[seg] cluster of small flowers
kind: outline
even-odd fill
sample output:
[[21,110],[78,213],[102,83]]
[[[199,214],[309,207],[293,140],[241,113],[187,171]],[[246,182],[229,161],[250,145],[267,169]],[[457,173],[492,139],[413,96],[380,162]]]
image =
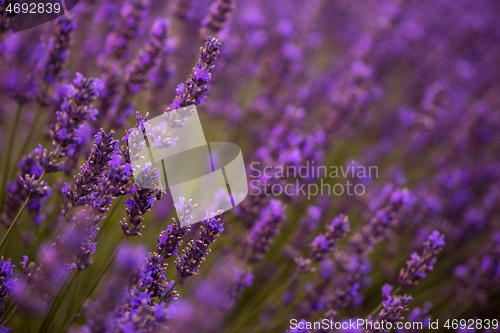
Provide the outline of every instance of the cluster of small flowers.
[[[284,331],[283,318],[323,318],[344,323],[346,313],[372,313],[377,321],[396,323],[403,320],[412,296],[399,293],[399,288],[440,288],[440,295],[427,294],[430,301],[458,296],[462,307],[440,301],[440,310],[458,317],[463,309],[484,318],[496,305],[500,288],[500,240],[498,225],[500,129],[498,82],[499,35],[498,6],[492,2],[445,0],[416,3],[391,0],[323,2],[240,0],[215,0],[209,5],[199,1],[176,0],[172,7],[146,0],[125,0],[120,4],[108,0],[83,4],[50,24],[21,34],[10,34],[6,8],[0,4],[0,118],[5,129],[12,121],[12,138],[2,134],[6,149],[2,185],[7,191],[1,194],[2,224],[8,228],[1,244],[0,296],[2,324],[31,332],[43,317],[39,332],[73,330],[84,332],[150,332],[168,329],[185,332],[234,330]],[[368,191],[361,197],[316,198],[314,204],[294,195],[277,198],[252,194],[224,220],[234,222],[223,225],[220,211],[202,220],[199,236],[191,232],[195,204],[181,197],[175,207],[178,218],[159,235],[155,253],[119,247],[109,259],[104,251],[95,255],[103,219],[117,196],[124,196],[126,217],[119,222],[126,237],[140,235],[163,184],[158,170],[150,163],[140,164],[143,147],[172,148],[178,141],[167,131],[184,125],[196,106],[205,106],[212,77],[217,84],[202,122],[227,127],[216,134],[234,141],[246,137],[243,152],[266,166],[301,166],[308,161],[344,163],[354,155],[359,164],[385,166],[381,181],[362,180]],[[136,126],[125,134],[125,148],[121,148],[108,129],[122,129],[147,95],[151,115],[163,109],[164,124],[154,127],[148,123],[149,114],[136,113]],[[68,284],[80,271],[90,267],[93,258],[109,262],[90,288]],[[99,300],[71,313],[59,307],[72,297],[85,304],[104,275],[107,284],[100,289]],[[219,265],[200,267],[222,230],[230,237],[213,260]],[[407,320],[429,322],[431,303],[416,302]],[[11,260],[21,248],[36,256],[36,265],[26,257],[20,263],[23,275],[16,277]],[[368,309],[368,297],[386,282],[400,286],[392,295],[392,286],[384,284],[380,308]],[[26,154],[40,126],[53,149],[37,148]],[[91,73],[102,69],[101,81],[78,74],[71,85],[67,70]],[[183,302],[176,301],[178,283],[199,273],[201,282],[182,284]],[[199,32],[204,37],[199,56],[188,57]],[[79,160],[85,160],[71,187],[65,177],[75,174]],[[176,90],[172,104],[164,106],[168,89]],[[54,177],[42,180],[45,174],[61,171],[65,171],[53,185]],[[436,263],[441,251],[446,262],[442,270]],[[191,60],[198,60],[186,82],[182,76],[192,68]],[[14,161],[9,154],[20,146],[19,159]],[[241,297],[250,285],[258,292]],[[93,148],[87,147],[88,140],[97,133]],[[23,145],[12,143],[26,132]],[[404,268],[395,267],[412,253]],[[177,282],[167,279],[170,273],[178,274]],[[265,177],[260,181],[288,182]],[[168,19],[159,17],[162,11],[170,13]],[[76,19],[85,35],[76,31]],[[13,330],[0,325],[0,333]],[[84,315],[70,327],[77,314]],[[150,38],[142,38],[150,26]],[[16,176],[9,180],[15,163]],[[286,332],[309,332],[299,328]],[[409,290],[420,301],[418,291]],[[99,113],[91,104],[97,100]],[[311,184],[319,179],[302,179]],[[175,262],[176,270],[166,271]]]

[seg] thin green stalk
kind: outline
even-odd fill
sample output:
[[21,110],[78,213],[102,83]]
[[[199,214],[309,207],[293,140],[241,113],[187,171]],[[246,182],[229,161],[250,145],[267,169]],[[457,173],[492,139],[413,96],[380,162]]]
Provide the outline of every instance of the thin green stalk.
[[[244,313],[244,317],[240,318],[235,324],[227,333],[229,333],[238,332],[238,328],[239,328],[246,323],[251,316],[259,310],[261,310],[266,304],[265,299],[260,302],[260,304],[251,311],[247,313]],[[294,274],[283,284],[278,288],[270,295],[265,298],[271,299],[277,295],[279,293],[284,291],[293,281],[293,280],[297,278],[298,277]]]
[[18,310],[18,307],[14,302],[11,307],[11,309],[9,309],[10,313],[11,314],[5,314],[3,319],[2,317],[2,325],[7,326],[12,319],[16,314]]
[[15,225],[24,211],[28,204],[31,198],[29,196],[25,201],[21,208],[18,212],[14,219],[7,230],[7,231],[0,242],[0,250],[1,248],[5,242],[8,236],[13,229]]
[[102,234],[104,233],[104,229],[110,224],[109,222],[117,210],[117,208],[121,206],[123,199],[126,196],[121,196],[113,206],[110,213],[105,220],[104,219],[103,225],[99,230],[96,235],[95,239],[96,243],[97,241]]
[[8,141],[7,152],[5,157],[4,155],[4,165],[2,181],[1,186],[2,192],[0,202],[0,214],[3,210],[6,190],[4,189],[7,183],[10,166],[11,159],[10,159],[12,152],[14,141],[15,136],[21,115],[22,108],[22,104],[18,103],[15,115],[14,121]]
[[109,260],[105,267],[98,277],[94,284],[93,284],[91,288],[84,297],[75,311],[73,316],[69,318],[65,325],[62,327],[64,327],[62,331],[64,332],[66,330],[76,317],[85,303],[90,297],[102,278],[105,274],[111,265],[114,259],[125,242],[128,238],[129,237],[125,237],[118,246],[113,255]]
[[[0,242],[0,250],[3,245],[5,241],[15,225],[17,223],[26,207],[31,199],[32,198],[28,196],[25,201],[18,213],[12,222],[6,233],[3,238]],[[34,188],[36,189],[42,180],[46,173],[44,170],[43,172],[38,179],[36,184]],[[61,149],[61,148],[60,144],[56,149],[54,153],[54,157],[57,157]]]
[[180,281],[182,278],[183,277],[179,277],[175,282],[174,284],[161,299],[160,302],[164,300],[175,287]]

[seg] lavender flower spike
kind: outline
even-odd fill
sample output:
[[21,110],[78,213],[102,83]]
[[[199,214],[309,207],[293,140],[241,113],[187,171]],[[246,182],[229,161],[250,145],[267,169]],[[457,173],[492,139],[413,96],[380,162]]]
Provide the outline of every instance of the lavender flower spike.
[[56,20],[54,33],[49,42],[49,48],[46,61],[45,61],[43,69],[43,78],[46,83],[53,84],[57,79],[61,73],[64,66],[69,56],[69,49],[73,40],[73,32],[76,28],[75,15],[70,13],[63,16]]
[[126,70],[125,81],[124,87],[114,106],[112,113],[113,124],[116,126],[122,126],[129,114],[126,114],[132,109],[131,98],[142,90],[147,82],[150,73],[158,59],[165,52],[165,44],[171,25],[169,21],[165,19],[157,19],[153,25],[150,39],[146,45],[144,50]]
[[145,220],[142,215],[149,211],[156,200],[155,193],[151,188],[155,187],[149,184],[155,183],[160,181],[159,169],[151,169],[151,163],[146,163],[146,166],[142,170],[141,177],[136,179],[137,183],[147,185],[144,187],[140,187],[135,184],[133,186],[129,191],[129,198],[125,201],[126,207],[127,218],[120,221],[121,226],[126,236],[130,236],[141,235],[140,230],[145,226],[141,223]]
[[55,172],[60,171],[62,165],[55,162],[55,159],[67,156],[73,156],[78,141],[77,132],[84,122],[90,119],[94,120],[98,112],[91,104],[98,96],[103,87],[101,80],[91,78],[87,79],[80,73],[76,73],[76,77],[73,81],[73,84],[68,85],[65,99],[61,106],[61,110],[56,112],[57,122],[49,128],[54,152],[48,153],[40,147],[34,150],[39,163],[45,172]]
[[[412,300],[411,296],[406,294],[403,296],[390,296],[391,286],[386,284],[382,290],[382,296],[386,298],[382,303],[383,308],[378,315],[376,320],[380,322],[388,323],[389,322],[394,324],[403,320],[404,318],[403,313],[409,310],[407,304]],[[370,327],[370,323],[366,325],[367,328],[363,330],[363,333],[373,332],[374,333],[388,332],[388,330]],[[371,316],[366,320],[371,323]]]
[[407,267],[401,269],[399,277],[399,283],[404,287],[410,287],[418,284],[420,279],[425,277],[427,271],[432,270],[437,259],[436,258],[443,248],[444,244],[444,235],[440,235],[438,231],[435,229],[425,242],[423,251],[421,256],[415,251],[411,256],[411,260],[407,261]]
[[311,257],[314,261],[318,262],[323,260],[328,253],[332,252],[335,247],[337,242],[349,231],[349,225],[348,216],[340,215],[333,220],[327,229],[324,235],[322,233],[314,239],[310,246],[310,251]]
[[230,19],[231,14],[234,8],[234,0],[217,0],[210,7],[207,15],[202,22],[201,35],[205,37],[208,33],[215,34],[219,33],[223,29]]
[[217,213],[212,213],[212,216],[206,216],[201,225],[200,237],[198,240],[189,242],[187,247],[183,250],[182,256],[177,258],[176,263],[177,270],[181,277],[186,277],[199,274],[199,268],[201,263],[207,259],[205,258],[210,252],[209,246],[216,240],[223,231],[223,223],[221,219],[222,211],[218,211]]
[[227,299],[225,304],[225,308],[228,309],[232,307],[236,301],[241,295],[246,288],[252,285],[254,277],[250,269],[248,268],[244,269],[239,267],[234,267],[234,272],[233,279],[230,284],[227,291]]
[[93,147],[89,156],[85,163],[81,166],[80,171],[75,178],[75,184],[73,190],[66,182],[62,192],[68,198],[73,205],[82,205],[90,203],[90,195],[95,192],[100,183],[100,177],[106,169],[120,166],[120,158],[118,154],[119,150],[118,141],[113,139],[113,130],[110,134],[106,134],[102,128],[95,137]]
[[111,54],[114,59],[121,60],[129,56],[131,45],[132,47],[132,41],[136,38],[138,33],[141,29],[140,28],[141,21],[143,21],[152,1],[148,0],[130,0],[125,2],[121,9],[121,30],[116,34],[110,34],[107,41],[111,49]]
[[173,224],[169,225],[166,230],[161,233],[158,239],[157,252],[162,255],[166,259],[174,255],[178,256],[178,247],[182,245],[183,242],[182,237],[191,230],[189,226],[182,226],[173,218]]
[[14,281],[13,278],[13,268],[16,265],[12,265],[10,259],[4,260],[3,255],[0,259],[0,313],[2,313],[4,307],[3,303],[7,297],[8,297],[12,290]]
[[211,79],[211,74],[215,66],[214,65],[220,52],[221,44],[218,39],[211,36],[206,37],[205,47],[200,49],[200,56],[199,61],[193,71],[195,73],[190,75],[190,79],[185,84],[179,84],[176,90],[177,94],[171,106],[166,109],[167,112],[190,105],[203,105],[206,97],[205,93],[208,91],[208,84]]
[[298,323],[296,324],[296,328],[289,330],[285,331],[285,333],[307,333],[311,332],[307,329],[307,321],[303,319]]
[[144,50],[132,64],[130,68],[126,73],[125,82],[127,92],[135,94],[143,88],[148,79],[148,75],[154,65],[156,60],[165,50],[165,43],[168,36],[171,25],[170,21],[160,18],[155,21],[152,28],[150,39],[146,45]]
[[243,246],[243,250],[241,256],[246,258],[251,263],[255,263],[261,260],[269,248],[273,240],[278,235],[281,225],[285,219],[284,208],[280,200],[272,199],[268,205],[261,212],[260,220],[254,225]]

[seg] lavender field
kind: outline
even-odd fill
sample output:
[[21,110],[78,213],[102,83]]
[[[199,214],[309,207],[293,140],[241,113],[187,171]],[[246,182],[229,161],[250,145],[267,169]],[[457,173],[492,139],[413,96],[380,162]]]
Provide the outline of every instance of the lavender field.
[[[500,2],[493,0],[168,0],[82,0],[62,17],[26,30],[13,33],[8,16],[14,1],[0,1],[0,333],[15,332],[128,333],[151,332],[197,333],[328,332],[500,332]],[[178,141],[168,131],[185,128],[185,115],[196,106],[207,142],[232,142],[241,148],[249,193],[235,208],[209,211],[191,197],[174,197],[159,166],[148,163],[139,167],[142,157],[134,132],[157,149],[174,148]],[[162,116],[172,122],[152,133],[152,119]],[[195,163],[179,163],[178,169],[190,170]],[[203,221],[195,223],[194,214],[206,215]],[[218,195],[218,188],[203,189]]]

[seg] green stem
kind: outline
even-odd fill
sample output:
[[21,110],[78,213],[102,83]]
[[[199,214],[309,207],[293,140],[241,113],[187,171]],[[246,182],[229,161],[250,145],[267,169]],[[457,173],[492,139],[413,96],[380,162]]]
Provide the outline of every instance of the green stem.
[[293,281],[293,280],[297,278],[298,277],[294,274],[283,284],[282,284],[280,288],[275,289],[275,291],[270,295],[260,302],[260,304],[251,311],[249,313],[245,313],[243,317],[238,320],[237,321],[233,327],[227,332],[229,333],[238,332],[238,328],[240,328],[243,324],[247,324],[246,323],[251,316],[252,315],[263,308],[266,304],[265,299],[271,299],[277,295],[279,293],[284,291]]
[[166,298],[169,294],[175,287],[180,281],[182,278],[183,277],[179,277],[175,282],[174,284],[160,300],[160,304],[161,302],[162,301],[166,299]]
[[18,308],[16,304],[14,302],[10,310],[9,308],[10,314],[8,315],[6,314],[2,320],[2,325],[7,326],[11,320],[16,314],[18,310]]
[[13,229],[15,225],[18,221],[20,218],[20,217],[27,206],[31,198],[29,197],[27,197],[24,203],[21,208],[18,212],[11,224],[7,230],[7,231],[0,242],[0,250],[1,248],[5,242],[8,236]]
[[[16,110],[14,121],[8,141],[8,146],[6,156],[4,156],[4,167],[2,181],[0,188],[4,189],[7,183],[10,166],[11,159],[10,159],[12,152],[14,141],[15,136],[21,115],[22,105],[19,103]],[[5,189],[2,193],[0,201],[0,214],[3,210],[6,190]]]
[[[10,233],[14,226],[20,218],[23,212],[31,199],[32,198],[28,196],[25,201],[23,205],[9,227],[1,242],[0,243],[0,250],[3,245],[9,234]],[[38,179],[34,187],[34,189],[36,189],[42,180],[46,173],[44,170]],[[54,153],[54,158],[57,158],[58,155],[61,149],[61,148],[60,144],[56,149]]]
[[75,311],[73,316],[69,318],[62,331],[64,332],[66,330],[76,317],[85,303],[90,297],[102,278],[105,274],[111,265],[114,259],[125,242],[128,238],[129,237],[125,237],[118,246],[113,255],[109,260],[104,269],[100,274],[90,289],[84,297]]

